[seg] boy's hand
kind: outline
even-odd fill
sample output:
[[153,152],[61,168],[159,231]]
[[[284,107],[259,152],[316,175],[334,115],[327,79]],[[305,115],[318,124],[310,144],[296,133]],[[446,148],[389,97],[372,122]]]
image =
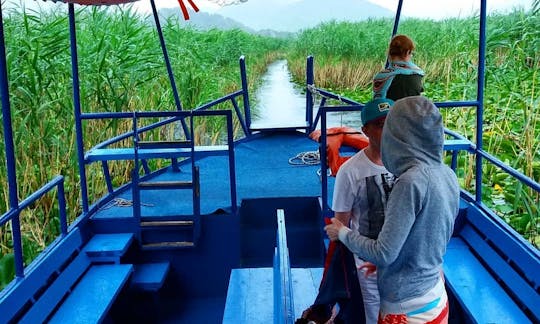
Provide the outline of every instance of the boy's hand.
[[340,238],[338,238],[339,231],[344,225],[335,217],[331,219],[332,223],[323,227],[331,241],[336,241]]
[[365,269],[365,277],[367,277],[375,273],[376,273],[376,266],[373,264],[369,262],[365,262],[362,266],[359,267],[359,270],[361,270]]

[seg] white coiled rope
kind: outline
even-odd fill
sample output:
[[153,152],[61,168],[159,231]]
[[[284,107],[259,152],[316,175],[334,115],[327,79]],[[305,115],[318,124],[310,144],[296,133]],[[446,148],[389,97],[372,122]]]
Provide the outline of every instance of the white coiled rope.
[[305,151],[307,152],[303,152],[299,153],[295,156],[289,159],[289,163],[292,165],[297,165],[301,166],[303,165],[307,166],[318,165],[320,162],[320,155],[318,151]]

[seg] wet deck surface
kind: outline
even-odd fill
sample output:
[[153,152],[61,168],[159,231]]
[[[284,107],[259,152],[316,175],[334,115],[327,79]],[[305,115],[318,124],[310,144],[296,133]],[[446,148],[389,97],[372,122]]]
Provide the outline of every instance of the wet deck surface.
[[[237,192],[237,206],[241,204],[242,199],[285,197],[315,197],[321,195],[321,185],[320,178],[317,172],[321,166],[293,165],[288,160],[303,152],[314,151],[318,149],[318,144],[302,133],[277,133],[258,135],[255,139],[238,144],[235,149]],[[200,169],[201,211],[202,215],[231,210],[231,204],[228,157],[224,156],[204,157],[196,163]],[[142,211],[143,216],[184,215],[191,214],[192,208],[191,190],[157,190],[155,191],[144,191],[141,195]],[[93,219],[132,217],[133,213],[131,206],[119,206],[111,202],[95,214]],[[191,178],[191,170],[190,165],[183,165],[180,172],[169,171],[159,176],[155,180],[186,180]],[[127,191],[119,197],[131,201],[132,197],[131,191]]]
[[[202,238],[193,249],[169,251],[156,251],[138,256],[137,262],[159,261],[168,260],[171,265],[171,272],[164,286],[158,308],[154,310],[143,310],[149,303],[142,301],[140,315],[128,314],[120,307],[121,318],[132,320],[151,313],[157,316],[154,321],[161,323],[222,323],[227,295],[227,287],[232,269],[247,267],[272,267],[275,235],[275,211],[285,199],[289,208],[287,228],[289,239],[289,249],[293,266],[303,268],[313,267],[319,269],[322,265],[320,247],[315,243],[320,241],[318,207],[318,199],[321,195],[320,165],[292,165],[289,160],[303,152],[318,151],[318,144],[303,133],[295,132],[277,132],[258,135],[237,145],[235,149],[237,196],[237,206],[243,209],[236,215],[230,213],[231,205],[228,156],[215,156],[202,158],[196,163],[200,170],[201,213],[204,226]],[[192,190],[153,190],[141,192],[142,216],[148,218],[161,216],[192,215]],[[107,231],[120,228],[133,222],[133,207],[108,204],[91,217],[101,229]],[[298,312],[312,303],[319,280],[295,272],[296,282],[313,290],[311,294],[299,294],[303,299],[297,301]],[[180,165],[181,172],[170,170],[156,177],[155,181],[186,180],[191,179],[191,164]],[[245,221],[255,215],[260,226],[250,227]],[[127,191],[118,197],[131,201],[132,191]],[[308,208],[307,216],[302,216],[301,208]],[[304,291],[306,287],[298,287],[299,291]]]

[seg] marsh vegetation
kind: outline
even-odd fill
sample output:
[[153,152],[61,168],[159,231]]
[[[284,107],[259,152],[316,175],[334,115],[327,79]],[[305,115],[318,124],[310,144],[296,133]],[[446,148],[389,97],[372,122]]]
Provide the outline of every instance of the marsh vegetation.
[[[250,91],[254,93],[267,66],[277,59],[286,59],[297,83],[304,83],[306,55],[315,56],[316,85],[364,103],[371,97],[371,77],[383,66],[392,20],[375,19],[357,23],[326,23],[304,31],[291,39],[278,39],[252,35],[236,30],[226,31],[212,30],[204,32],[180,28],[174,20],[163,21],[162,25],[183,107],[189,110],[240,88],[238,57],[246,55]],[[68,24],[65,12],[37,13],[4,12],[5,31],[9,72],[19,200],[26,197],[58,174],[65,176],[69,220],[75,219],[81,212],[73,110]],[[540,15],[537,6],[531,11],[491,16],[488,20],[487,61],[484,126],[484,149],[536,181],[540,180],[540,50]],[[98,112],[176,109],[155,29],[129,10],[113,13],[100,9],[88,8],[77,12],[81,95],[81,103],[85,112]],[[475,99],[478,49],[477,17],[439,21],[408,19],[403,22],[400,31],[413,37],[418,46],[413,60],[427,72],[425,79],[425,95],[436,101]],[[536,193],[494,167],[484,167],[483,200],[527,239],[538,247],[540,198]],[[58,209],[55,198],[48,195],[21,216],[25,257],[32,260],[59,232]],[[446,126],[474,140],[475,112],[469,108],[444,110]],[[89,147],[111,136],[130,129],[132,123],[87,124],[85,131]],[[8,282],[14,277],[7,270],[12,262],[10,228],[5,226],[0,229],[0,284]],[[462,155],[459,161],[458,176],[463,187],[474,190],[474,159],[469,155]],[[5,184],[0,193],[0,209],[3,213],[9,209],[7,189]],[[129,168],[114,170],[117,177],[129,177]],[[5,165],[5,146],[0,141],[0,164]],[[0,183],[7,184],[6,169],[1,167]],[[95,195],[106,193],[106,187],[89,183],[97,188]],[[203,124],[196,127],[212,132],[214,126]]]

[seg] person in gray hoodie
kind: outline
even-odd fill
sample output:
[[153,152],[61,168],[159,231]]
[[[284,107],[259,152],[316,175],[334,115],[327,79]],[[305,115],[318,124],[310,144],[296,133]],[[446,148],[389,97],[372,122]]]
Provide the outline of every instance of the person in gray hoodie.
[[338,220],[333,218],[331,224],[324,227],[331,240],[340,240],[354,253],[363,259],[370,261],[377,266],[379,291],[381,300],[379,318],[379,323],[389,323],[396,320],[411,323],[446,323],[448,319],[448,308],[447,297],[442,276],[442,264],[447,244],[453,231],[454,221],[459,209],[459,184],[453,171],[442,162],[444,135],[441,115],[437,107],[426,98],[419,95],[398,100],[388,115],[383,130],[381,148],[383,165],[398,178],[388,198],[384,223],[377,239],[371,239],[347,228]]

